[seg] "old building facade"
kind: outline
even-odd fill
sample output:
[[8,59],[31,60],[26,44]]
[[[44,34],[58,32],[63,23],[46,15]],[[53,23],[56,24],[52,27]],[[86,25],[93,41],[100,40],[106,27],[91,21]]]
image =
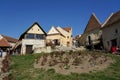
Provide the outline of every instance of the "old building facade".
[[55,28],[53,25],[47,34],[47,42],[50,43],[51,41],[51,43],[56,45],[57,46],[68,46],[66,47],[72,46],[72,28],[71,27],[67,27],[63,28],[59,27]]
[[87,48],[91,48],[100,49],[101,43],[100,45],[101,42],[100,38],[101,40],[101,33],[102,35],[101,28],[101,24],[99,20],[97,18],[94,13],[93,13],[90,18],[86,27],[82,35],[81,36],[80,40],[80,44],[87,47]]
[[5,35],[0,35],[0,48],[4,51],[9,51],[7,50],[11,51],[17,42],[19,40]]
[[15,51],[18,53],[23,54],[28,54],[33,52],[34,50],[34,49],[42,47],[45,47],[46,45],[46,33],[42,28],[36,21],[32,26],[31,26],[20,36],[19,41],[16,45],[15,47]]
[[115,46],[120,47],[120,11],[119,11],[115,13],[112,13],[105,22],[102,27],[102,34],[103,42],[105,50],[110,51],[112,46]]

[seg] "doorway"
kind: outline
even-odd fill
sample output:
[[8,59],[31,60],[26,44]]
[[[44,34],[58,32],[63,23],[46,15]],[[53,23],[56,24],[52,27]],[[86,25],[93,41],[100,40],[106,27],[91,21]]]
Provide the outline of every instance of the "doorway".
[[113,46],[117,46],[117,39],[113,39],[112,41],[111,39],[111,45]]
[[67,42],[67,47],[70,47],[70,42]]
[[88,42],[90,46],[92,44],[91,40],[91,36],[88,36]]
[[31,54],[32,53],[32,49],[33,45],[26,45],[26,54]]

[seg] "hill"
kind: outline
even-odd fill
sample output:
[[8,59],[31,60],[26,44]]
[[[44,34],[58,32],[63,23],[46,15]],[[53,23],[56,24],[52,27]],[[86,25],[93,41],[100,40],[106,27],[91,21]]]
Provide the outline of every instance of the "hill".
[[[100,60],[97,60],[101,57],[108,59],[101,64],[103,64],[110,61],[111,65],[110,63],[109,66],[102,68],[104,69],[97,70],[94,68],[88,71],[87,73],[85,72],[80,73],[76,72],[71,72],[68,74],[63,74],[57,71],[54,67],[54,66],[60,64],[58,63],[56,64],[51,66],[50,64],[49,67],[50,68],[45,68],[46,65],[48,67],[46,63],[48,63],[48,57],[46,62],[45,64],[45,60],[43,64],[45,65],[41,65],[42,63],[43,58],[41,57],[45,56],[49,57],[50,54],[44,54],[46,53],[40,54],[36,54],[20,56],[11,56],[11,60],[12,60],[10,69],[11,75],[12,76],[10,76],[12,80],[119,80],[120,78],[120,70],[119,66],[120,64],[120,60],[119,56],[98,52],[94,52],[86,51],[84,52],[73,52],[67,53],[69,52],[63,52],[69,56],[73,54],[85,55],[84,58],[87,54],[87,56],[91,55],[94,56],[94,60],[95,59],[95,55],[97,56],[96,60],[97,61],[93,60],[95,62]],[[61,68],[64,70],[65,70],[65,73],[68,69],[68,73],[71,69],[72,65],[70,65],[70,59],[76,60],[75,62],[73,61],[76,64],[72,64],[75,66],[81,65],[83,66],[82,63],[77,62],[77,60],[75,59],[77,58],[68,58],[69,62],[68,63],[66,58],[66,63],[64,64],[68,64],[70,66],[67,66]],[[57,57],[59,55],[59,53],[57,51],[57,53],[52,53],[52,54],[58,54],[57,56],[56,55],[53,55],[56,56],[57,61]],[[99,64],[99,62],[97,64],[100,65],[99,68],[103,67],[104,65]],[[80,67],[82,71],[82,69],[83,69],[87,70],[86,69],[85,67]],[[93,65],[91,65],[91,67],[95,67],[96,64]],[[91,59],[87,57],[86,57],[86,59]],[[89,60],[84,60],[85,62]],[[39,64],[39,67],[34,67],[37,66],[38,66]],[[62,59],[64,59],[63,56]],[[76,69],[78,69],[77,67]],[[44,67],[41,67],[42,66]]]

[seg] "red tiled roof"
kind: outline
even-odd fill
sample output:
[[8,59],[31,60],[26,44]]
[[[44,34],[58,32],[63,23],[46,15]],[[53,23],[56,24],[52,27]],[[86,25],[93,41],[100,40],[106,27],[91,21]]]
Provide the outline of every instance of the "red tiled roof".
[[0,47],[10,47],[10,45],[6,39],[5,38],[1,38],[3,39],[0,39]]
[[19,40],[11,37],[10,37],[3,35],[2,35],[8,42],[12,42],[15,43]]
[[62,28],[66,31],[68,32],[73,28],[70,27],[69,27]]
[[95,15],[96,14],[92,14],[85,29],[84,32],[84,33],[90,31],[101,27],[101,25],[99,21]]

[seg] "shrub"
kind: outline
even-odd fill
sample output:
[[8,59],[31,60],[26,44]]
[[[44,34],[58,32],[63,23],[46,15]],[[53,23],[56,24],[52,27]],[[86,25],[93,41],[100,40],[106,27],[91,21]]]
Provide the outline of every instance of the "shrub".
[[70,70],[70,65],[66,64],[64,67],[64,69],[68,70],[69,68]]
[[50,73],[55,73],[55,69],[51,68],[52,69],[48,69],[47,72]]
[[77,66],[82,63],[82,62],[81,58],[76,57],[73,61],[72,65],[73,63],[73,65]]
[[47,57],[43,57],[41,64],[42,66],[46,64],[45,63],[47,62]]
[[69,58],[66,57],[66,59],[65,57],[63,62],[67,65],[69,62]]
[[54,66],[58,63],[56,59],[52,59],[54,60],[49,61],[49,66]]

